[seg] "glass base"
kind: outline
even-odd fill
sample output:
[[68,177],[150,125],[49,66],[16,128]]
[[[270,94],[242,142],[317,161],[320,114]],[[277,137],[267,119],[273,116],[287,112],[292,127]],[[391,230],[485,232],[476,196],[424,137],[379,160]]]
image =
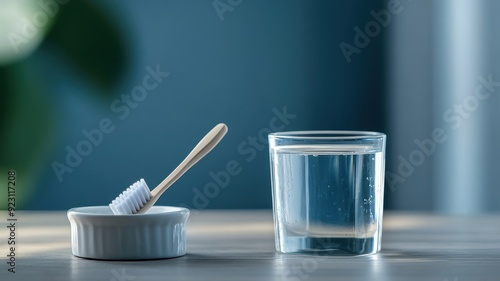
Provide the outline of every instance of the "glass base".
[[379,244],[375,237],[363,238],[327,237],[288,237],[281,240],[281,245],[277,245],[277,251],[284,253],[298,253],[322,255],[340,255],[344,256],[349,255],[365,255],[377,253],[380,249]]

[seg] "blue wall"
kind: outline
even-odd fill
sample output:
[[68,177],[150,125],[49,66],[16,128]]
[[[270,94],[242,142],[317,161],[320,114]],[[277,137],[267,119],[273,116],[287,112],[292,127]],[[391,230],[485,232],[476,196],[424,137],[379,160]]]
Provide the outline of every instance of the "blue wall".
[[[47,155],[36,188],[25,208],[30,209],[66,209],[77,206],[106,204],[133,182],[143,177],[152,188],[174,169],[204,134],[219,122],[226,122],[230,131],[216,149],[183,177],[160,200],[159,204],[180,205],[202,208],[270,208],[271,202],[267,140],[253,148],[248,143],[250,137],[264,135],[277,111],[286,110],[295,117],[277,124],[282,130],[337,129],[384,130],[384,30],[348,64],[338,45],[344,41],[352,44],[355,26],[364,26],[371,18],[370,11],[381,9],[381,1],[244,1],[230,12],[226,12],[222,22],[210,1],[124,1],[114,1],[99,5],[122,27],[130,46],[130,64],[123,82],[117,89],[117,96],[130,93],[131,89],[143,82],[147,65],[171,73],[121,121],[120,114],[112,111],[110,102],[100,103],[81,94],[95,89],[83,81],[67,79],[66,75],[75,71],[70,66],[57,62],[58,53],[47,51],[40,59],[40,66],[49,65],[53,69],[42,77],[51,82],[54,95],[58,97],[57,108],[58,120],[54,153]],[[80,131],[97,128],[102,118],[110,118],[114,128],[71,173],[64,173],[60,183],[51,165],[52,161],[65,162],[66,146],[74,148],[86,137]],[[230,182],[213,197],[202,200],[195,196],[196,192],[204,193],[204,186],[214,181],[210,175],[225,169],[230,161],[239,165],[240,173],[230,177]]]

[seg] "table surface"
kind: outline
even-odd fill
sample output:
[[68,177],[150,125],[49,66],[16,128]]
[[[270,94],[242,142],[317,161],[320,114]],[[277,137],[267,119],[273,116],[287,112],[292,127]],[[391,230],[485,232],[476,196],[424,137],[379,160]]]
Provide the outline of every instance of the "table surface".
[[179,258],[149,261],[132,261],[126,262],[89,260],[72,256],[70,245],[70,228],[65,212],[17,212],[17,230],[16,274],[9,273],[6,261],[7,243],[6,212],[1,213],[2,228],[0,232],[0,280],[103,280],[107,281],[150,280],[336,280],[433,280],[437,281],[500,280],[500,215],[490,215],[465,217],[391,213],[385,215],[382,252],[377,255],[352,257],[329,257],[294,254],[280,254],[275,252],[271,211],[204,211],[192,213],[187,228],[187,255]]

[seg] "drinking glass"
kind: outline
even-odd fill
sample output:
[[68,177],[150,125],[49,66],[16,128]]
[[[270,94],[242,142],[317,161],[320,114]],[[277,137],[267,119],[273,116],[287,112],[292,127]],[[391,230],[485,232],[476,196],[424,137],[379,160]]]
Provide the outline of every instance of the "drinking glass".
[[374,132],[346,131],[299,131],[297,132],[281,132],[269,134],[270,162],[276,251],[284,253],[322,253],[328,255],[355,255],[372,254],[380,251],[381,243],[384,187],[385,153],[385,134]]

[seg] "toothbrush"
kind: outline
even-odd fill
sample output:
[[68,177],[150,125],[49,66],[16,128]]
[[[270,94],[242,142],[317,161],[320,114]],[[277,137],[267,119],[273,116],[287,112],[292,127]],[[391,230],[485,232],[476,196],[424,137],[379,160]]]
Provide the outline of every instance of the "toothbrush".
[[182,162],[176,167],[174,171],[163,180],[156,188],[151,191],[144,180],[143,178],[133,184],[123,192],[114,200],[109,205],[114,214],[117,215],[142,214],[148,211],[156,202],[163,193],[187,171],[200,160],[205,156],[217,145],[227,132],[228,128],[225,124],[221,123],[213,128],[210,132],[206,134]]

